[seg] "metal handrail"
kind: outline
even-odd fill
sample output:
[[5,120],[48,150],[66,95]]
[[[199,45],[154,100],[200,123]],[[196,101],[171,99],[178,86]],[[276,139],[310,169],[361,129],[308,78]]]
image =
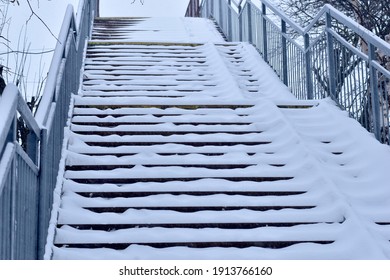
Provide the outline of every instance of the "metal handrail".
[[[35,117],[31,113],[16,86],[8,84],[0,98],[0,111],[2,116],[0,122],[0,259],[35,259],[43,257],[53,198],[53,194],[60,160],[63,137],[63,131],[68,115],[68,110],[71,94],[78,92],[80,80],[80,72],[86,44],[86,39],[90,36],[93,19],[99,12],[99,0],[81,0],[76,18],[71,5],[67,8],[53,57],[42,98]],[[17,139],[17,119],[22,120],[30,131],[23,149]]]
[[[315,99],[330,97],[341,107],[349,112],[350,116],[357,120],[381,142],[390,144],[389,114],[390,108],[390,69],[386,69],[378,62],[378,52],[383,56],[390,56],[390,45],[386,42],[365,28],[330,5],[325,5],[309,24],[305,28],[296,23],[269,0],[257,0],[257,5],[250,0],[203,0],[200,4],[200,16],[214,19],[221,29],[227,39],[234,41],[246,41],[253,44],[282,80],[291,90],[298,99]],[[344,27],[366,45],[369,50],[364,50],[348,42],[335,28],[336,24]],[[320,32],[313,32],[320,21],[327,23]]]

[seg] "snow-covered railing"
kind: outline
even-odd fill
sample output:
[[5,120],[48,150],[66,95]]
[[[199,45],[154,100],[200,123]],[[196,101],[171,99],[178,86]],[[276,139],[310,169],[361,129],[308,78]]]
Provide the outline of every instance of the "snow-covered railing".
[[[0,216],[0,259],[35,259],[37,255],[37,244],[36,240],[38,231],[38,209],[37,204],[39,189],[39,183],[38,178],[39,174],[38,161],[38,146],[41,135],[40,129],[18,90],[15,85],[7,85],[0,100]],[[17,119],[23,120],[29,129],[29,133],[25,151],[17,141]]]
[[[306,28],[301,27],[290,18],[269,0],[203,0],[200,5],[200,13],[202,17],[213,18],[221,28],[228,40],[235,41],[247,41],[255,45],[265,60],[270,64],[281,79],[299,99],[318,99],[330,96],[334,100],[354,118],[360,122],[366,129],[375,134],[376,138],[384,143],[390,143],[389,121],[390,71],[383,66],[385,60],[389,65],[390,55],[390,45],[359,24],[331,6],[326,5]],[[358,43],[354,45],[347,40],[345,34],[355,37]],[[348,30],[344,35],[340,30]],[[317,28],[322,23],[323,28]]]
[[[86,41],[90,34],[94,16],[98,14],[98,1],[81,1],[76,19],[72,7],[68,6],[54,53],[43,95],[35,117],[30,112],[27,105],[14,85],[7,86],[0,100],[0,240],[0,259],[34,259],[43,257],[51,211],[53,195],[61,153],[63,137],[63,129],[66,122],[71,93],[77,93],[80,81],[80,74]],[[30,130],[25,152],[17,140],[17,118],[22,118]]]

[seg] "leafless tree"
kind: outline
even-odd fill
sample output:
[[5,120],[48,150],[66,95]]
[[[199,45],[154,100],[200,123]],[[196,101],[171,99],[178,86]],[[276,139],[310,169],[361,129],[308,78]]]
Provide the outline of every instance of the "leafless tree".
[[[48,52],[52,52],[52,50],[46,51],[30,51],[30,44],[27,39],[27,27],[29,23],[28,19],[23,30],[19,30],[19,39],[15,42],[11,42],[9,35],[8,37],[9,31],[14,29],[12,25],[12,17],[8,12],[10,5],[20,5],[19,0],[0,0],[0,43],[1,47],[0,56],[0,64],[4,66],[4,80],[8,82],[12,82],[17,85],[29,108],[34,113],[38,106],[45,81],[47,75],[43,73],[42,66],[42,55]],[[27,135],[30,133],[22,118],[18,118],[18,124],[17,135],[20,143],[25,149]],[[41,58],[38,69],[38,74],[31,75],[30,70],[31,66],[29,61],[31,56],[39,55]],[[31,13],[30,17],[37,17],[45,26],[51,32],[49,28],[33,9],[29,0],[27,0]],[[14,58],[14,62],[10,63]],[[14,66],[8,66],[12,64]]]

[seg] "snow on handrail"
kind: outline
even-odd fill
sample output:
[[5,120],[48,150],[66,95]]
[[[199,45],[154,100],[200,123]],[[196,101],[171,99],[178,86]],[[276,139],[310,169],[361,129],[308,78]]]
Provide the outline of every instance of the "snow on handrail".
[[304,34],[307,34],[315,25],[325,14],[329,14],[333,18],[337,20],[353,31],[367,42],[372,43],[375,47],[379,48],[385,52],[386,54],[390,55],[390,45],[385,41],[372,32],[367,29],[335,8],[331,4],[326,4],[317,14],[309,24],[304,30]]

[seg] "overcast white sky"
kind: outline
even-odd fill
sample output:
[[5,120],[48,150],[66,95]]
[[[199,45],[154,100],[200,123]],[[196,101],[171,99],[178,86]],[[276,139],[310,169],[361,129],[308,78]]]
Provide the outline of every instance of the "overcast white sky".
[[[16,5],[9,5],[8,16],[10,19],[10,24],[8,29],[4,30],[2,35],[9,39],[13,50],[26,48],[29,46],[30,52],[50,51],[55,48],[56,40],[38,18],[34,16],[30,18],[31,12],[25,0],[20,0],[20,6]],[[144,4],[137,0],[131,5],[132,0],[100,0],[101,4],[101,16],[128,16],[132,17],[143,16],[170,16],[179,17],[184,16],[189,0],[143,0]],[[79,0],[33,0],[31,3],[35,11],[50,28],[51,32],[56,36],[58,35],[66,8],[68,4],[73,4],[76,13],[78,6]],[[41,61],[41,55],[33,55],[34,59],[26,63],[25,71],[29,78],[28,83],[29,91],[34,91],[33,87],[37,80],[40,73],[47,73],[51,59],[51,53],[44,56],[42,63]],[[0,44],[0,63],[9,67],[10,72],[16,72],[15,62],[20,61],[21,57],[14,54],[6,55],[8,49],[4,44]],[[11,74],[5,77],[12,82]],[[5,8],[0,6],[2,10]],[[26,37],[23,36],[26,32]]]

